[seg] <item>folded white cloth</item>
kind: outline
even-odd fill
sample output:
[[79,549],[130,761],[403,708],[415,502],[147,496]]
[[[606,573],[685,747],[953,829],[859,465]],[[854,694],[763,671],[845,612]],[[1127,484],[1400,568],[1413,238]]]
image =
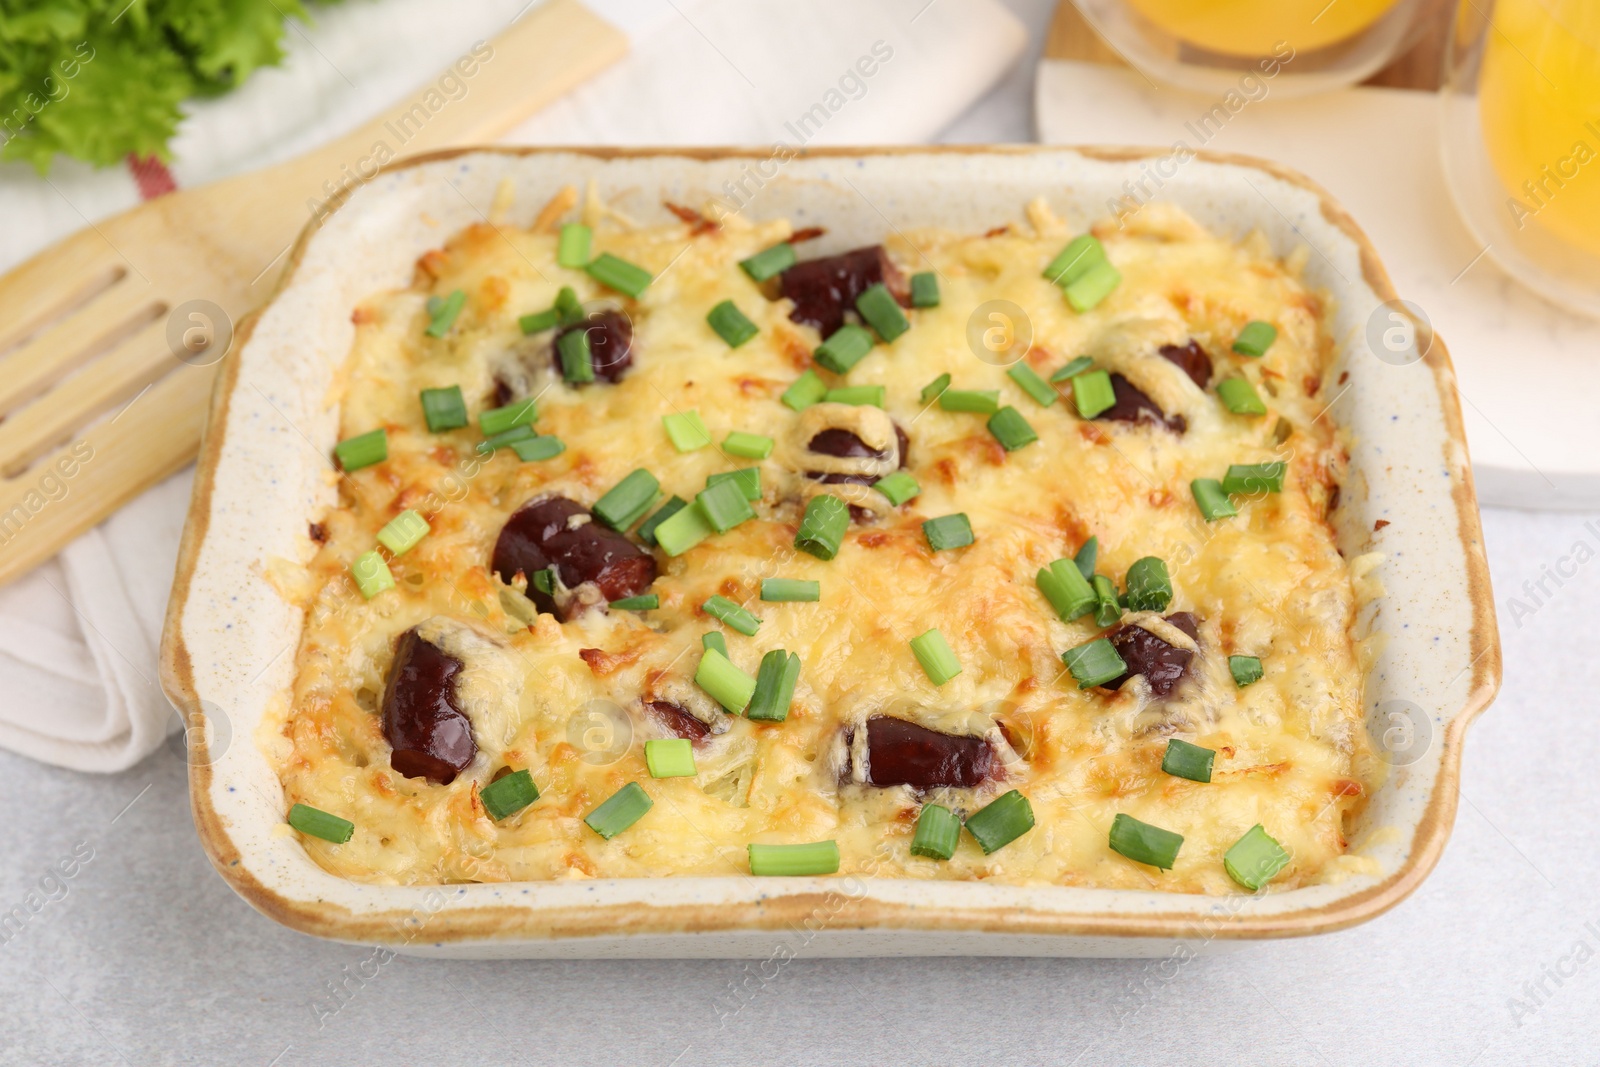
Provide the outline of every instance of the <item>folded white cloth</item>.
[[[507,142],[568,144],[913,143],[931,137],[973,103],[1010,68],[1025,47],[1024,28],[997,0],[901,0],[880,6],[833,0],[783,6],[739,0],[676,1],[681,13],[638,42],[627,59],[514,130]],[[148,492],[0,594],[0,747],[78,770],[109,772],[129,767],[157,748],[179,721],[158,686],[156,649],[192,476],[187,470]],[[174,144],[176,184],[192,185],[290,157],[359,123],[442,68],[474,40],[490,37],[524,6],[521,0],[489,0],[453,6],[445,27],[432,0],[385,0],[320,9],[316,25],[292,32],[285,66],[260,72],[237,93],[198,105]],[[141,188],[131,173],[60,165],[46,184],[21,165],[0,165],[0,202],[12,208],[0,233],[0,270],[95,218],[137,204]],[[865,54],[877,59],[872,77],[849,76]],[[826,121],[795,125],[820,102],[827,110]]]

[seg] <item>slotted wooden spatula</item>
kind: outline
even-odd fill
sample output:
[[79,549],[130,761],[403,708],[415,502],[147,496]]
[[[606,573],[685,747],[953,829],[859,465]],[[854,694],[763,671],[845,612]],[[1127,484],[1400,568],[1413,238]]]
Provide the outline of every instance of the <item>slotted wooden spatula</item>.
[[307,205],[367,171],[380,141],[394,157],[493,138],[626,53],[628,36],[574,0],[550,0],[528,12],[494,40],[450,70],[468,90],[451,100],[429,83],[365,126],[332,144],[277,167],[164,196],[92,225],[0,277],[0,584],[41,563],[138,493],[185,465],[195,455],[215,368],[236,320],[269,296],[284,255],[311,215]]

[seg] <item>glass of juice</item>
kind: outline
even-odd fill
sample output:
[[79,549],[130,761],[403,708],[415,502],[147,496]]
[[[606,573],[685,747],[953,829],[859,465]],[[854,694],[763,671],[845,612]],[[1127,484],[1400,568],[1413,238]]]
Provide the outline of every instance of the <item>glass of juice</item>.
[[1514,277],[1560,305],[1600,318],[1600,0],[1462,0],[1453,28],[1441,96],[1443,169],[1462,217],[1488,255]]
[[1296,95],[1336,88],[1360,81],[1380,69],[1413,43],[1428,10],[1438,8],[1437,0],[1073,0],[1081,14],[1124,59],[1154,79],[1181,88],[1221,94],[1236,88],[1241,77],[1254,73],[1271,79],[1273,94]]

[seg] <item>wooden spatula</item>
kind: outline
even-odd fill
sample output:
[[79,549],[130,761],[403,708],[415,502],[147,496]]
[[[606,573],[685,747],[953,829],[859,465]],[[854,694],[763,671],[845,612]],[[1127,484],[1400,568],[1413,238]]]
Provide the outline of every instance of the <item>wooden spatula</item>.
[[371,177],[379,143],[395,158],[456,144],[491,140],[627,52],[627,36],[574,0],[546,0],[489,43],[490,54],[467,52],[450,72],[467,90],[454,100],[429,83],[362,128],[314,152],[276,167],[161,197],[88,227],[0,277],[0,584],[46,560],[132,497],[188,462],[197,451],[209,389],[235,320],[269,296],[286,252],[311,215],[308,203],[327,200],[328,191]]

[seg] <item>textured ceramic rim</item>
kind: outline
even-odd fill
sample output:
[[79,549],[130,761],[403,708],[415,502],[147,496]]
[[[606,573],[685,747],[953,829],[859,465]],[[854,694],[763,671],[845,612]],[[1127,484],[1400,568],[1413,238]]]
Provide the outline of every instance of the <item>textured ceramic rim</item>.
[[[1423,359],[1432,371],[1448,439],[1442,443],[1451,472],[1456,525],[1465,563],[1464,583],[1473,621],[1467,644],[1473,655],[1466,698],[1449,716],[1438,767],[1405,862],[1380,882],[1322,905],[1261,915],[1235,914],[1213,924],[1204,909],[1091,913],[1021,907],[1012,902],[983,905],[926,904],[871,898],[870,892],[843,901],[828,879],[806,879],[804,891],[785,892],[781,886],[740,908],[717,902],[590,904],[567,908],[532,902],[444,910],[428,919],[427,943],[550,941],[573,938],[792,930],[825,909],[839,928],[1082,938],[1194,938],[1202,925],[1205,939],[1233,940],[1301,936],[1343,929],[1374,918],[1406,898],[1434,868],[1453,825],[1465,730],[1494,698],[1501,680],[1501,652],[1466,443],[1448,351],[1437,337]],[[191,754],[190,789],[194,820],[207,855],[233,889],[264,914],[298,931],[349,942],[395,942],[418,913],[411,909],[354,911],[314,896],[288,897],[258,880],[212,802],[213,770],[202,731],[190,731],[198,748]],[[241,361],[229,358],[218,376],[164,628],[162,660],[163,689],[189,722],[200,721],[201,705],[181,622],[209,524],[216,467],[227,438],[229,406]],[[1253,170],[1313,194],[1324,218],[1358,248],[1364,282],[1385,302],[1398,297],[1368,237],[1327,191],[1296,171],[1253,157],[1201,151],[1196,160]],[[796,158],[814,159],[956,154],[1002,157],[1064,152],[1107,163],[1167,157],[1172,150],[1089,146],[948,146],[802,150]],[[490,148],[462,148],[405,159],[383,173],[476,153],[516,156],[568,153],[602,161],[631,158],[675,158],[702,161],[768,158],[771,149],[709,148]],[[313,235],[330,216],[326,214],[302,231],[273,296],[288,288]],[[239,324],[235,351],[243,351],[260,316],[258,311]],[[1215,915],[1227,899],[1151,893],[1180,902],[1206,901]],[[350,197],[349,189],[327,206],[342,206]],[[684,882],[730,882],[734,879],[680,879]],[[428,887],[408,887],[419,899]],[[1011,887],[985,887],[1000,896]]]

